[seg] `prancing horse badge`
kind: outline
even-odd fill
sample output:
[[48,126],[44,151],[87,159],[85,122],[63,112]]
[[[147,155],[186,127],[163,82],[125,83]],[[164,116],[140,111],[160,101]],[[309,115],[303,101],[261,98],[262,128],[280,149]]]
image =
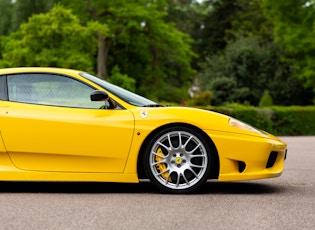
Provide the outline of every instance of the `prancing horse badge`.
[[144,111],[146,110],[142,111],[141,110],[140,114],[142,118],[146,118],[148,115],[148,111]]

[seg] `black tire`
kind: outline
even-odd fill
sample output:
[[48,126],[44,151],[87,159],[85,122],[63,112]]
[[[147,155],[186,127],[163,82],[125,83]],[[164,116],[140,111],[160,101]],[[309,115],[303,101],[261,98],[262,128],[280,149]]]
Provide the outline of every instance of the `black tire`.
[[179,194],[184,193],[196,192],[206,181],[209,176],[211,165],[211,149],[205,138],[198,132],[193,129],[184,127],[171,127],[157,133],[148,144],[145,149],[143,161],[145,171],[152,184],[162,192]]

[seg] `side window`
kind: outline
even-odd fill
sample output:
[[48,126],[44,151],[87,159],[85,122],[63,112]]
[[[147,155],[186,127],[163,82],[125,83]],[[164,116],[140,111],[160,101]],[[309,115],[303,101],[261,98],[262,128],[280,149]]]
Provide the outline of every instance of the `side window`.
[[5,84],[6,86],[5,81],[6,80],[5,76],[0,76],[0,100],[6,100],[6,89]]
[[95,89],[81,82],[69,77],[59,75],[40,73],[36,74],[21,74],[9,75],[7,76],[8,92],[8,96],[10,101],[29,103],[35,104],[48,105],[61,106],[65,107],[88,108],[100,108],[105,102],[92,102],[90,99],[90,94]]

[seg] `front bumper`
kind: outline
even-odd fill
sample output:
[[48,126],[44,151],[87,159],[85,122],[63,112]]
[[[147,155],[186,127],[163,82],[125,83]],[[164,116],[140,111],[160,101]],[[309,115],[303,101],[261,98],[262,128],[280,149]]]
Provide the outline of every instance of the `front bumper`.
[[207,132],[213,141],[217,149],[219,157],[220,167],[218,181],[225,181],[248,180],[277,177],[281,175],[284,167],[284,163],[287,153],[287,145],[277,138],[270,135],[262,136],[255,136],[233,133],[229,133],[214,131],[216,132]]

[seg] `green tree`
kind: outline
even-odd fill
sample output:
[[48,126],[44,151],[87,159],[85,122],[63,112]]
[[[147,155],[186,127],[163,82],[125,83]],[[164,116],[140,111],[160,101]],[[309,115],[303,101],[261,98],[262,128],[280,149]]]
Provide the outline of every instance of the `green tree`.
[[13,1],[10,2],[13,2],[14,9],[11,16],[12,20],[11,29],[12,31],[16,31],[20,26],[22,23],[27,22],[30,17],[35,14],[44,13],[46,13],[51,10],[55,2],[55,0],[17,0]]
[[[200,3],[195,0],[166,0],[168,4],[167,15],[165,18],[166,21],[170,23],[174,23],[175,27],[179,30],[184,33],[189,34],[192,39],[192,48],[194,52],[200,54],[200,48],[202,40],[201,36],[204,30],[204,19],[209,12],[207,7],[205,7],[203,3]],[[192,64],[195,69],[199,68],[198,64],[199,56],[193,59]]]
[[121,74],[120,70],[118,66],[116,66],[112,69],[110,79],[109,77],[108,81],[114,84],[130,91],[135,92],[135,81],[134,79],[129,77],[125,74]]
[[268,90],[265,90],[262,97],[261,98],[259,103],[259,107],[261,107],[272,106],[273,104],[273,100]]
[[6,35],[13,31],[16,31],[22,23],[27,22],[28,18],[32,16],[33,14],[44,13],[48,12],[53,6],[55,0],[14,0],[16,1],[10,0],[0,0],[0,35]]
[[[304,87],[304,81],[297,78],[291,63],[284,61],[287,54],[283,52],[283,48],[274,42],[273,25],[265,16],[264,12],[261,6],[261,0],[237,0],[232,3],[228,0],[219,0],[217,1],[206,1],[204,5],[211,6],[207,18],[212,18],[214,24],[220,25],[217,32],[221,31],[221,36],[217,36],[218,40],[213,39],[209,33],[209,39],[202,37],[203,42],[209,42],[208,49],[205,49],[205,61],[201,62],[200,82],[203,90],[211,90],[213,94],[213,103],[218,104],[230,101],[234,101],[243,103],[248,102],[253,105],[258,105],[259,101],[263,94],[264,90],[268,89],[276,105],[303,105],[312,103],[313,94],[310,89]],[[216,19],[224,15],[223,12],[231,12],[219,24]],[[209,27],[205,32],[210,32]],[[275,1],[271,1],[276,5]]]
[[0,36],[3,35],[7,35],[11,30],[12,18],[11,16],[13,12],[13,6],[14,6],[11,0],[1,0],[0,3]]
[[198,4],[193,0],[166,0],[168,6],[167,7],[167,14],[165,18],[166,21],[169,22],[175,23],[176,28],[183,32],[193,35],[195,28],[195,23],[200,23],[201,19],[200,16],[202,11],[200,9],[199,4]]
[[81,19],[83,23],[87,20],[93,20],[109,25],[109,32],[106,37],[99,37],[98,56],[98,77],[107,78],[107,71],[118,65],[122,74],[126,74],[130,77],[136,80],[137,88],[137,92],[145,95],[152,94],[151,97],[159,97],[159,94],[163,94],[163,87],[167,87],[171,86],[176,88],[186,86],[195,73],[190,64],[191,60],[195,55],[192,50],[190,45],[192,41],[188,35],[183,33],[176,29],[173,23],[169,23],[164,20],[167,14],[167,5],[165,0],[110,0],[106,1],[98,0],[60,0],[61,4],[71,8]]
[[[300,105],[311,104],[312,96],[311,90],[303,88],[303,82],[297,79],[294,75],[289,64],[281,60],[282,56],[280,52],[272,43],[268,46],[260,44],[260,40],[254,37],[250,38],[239,37],[235,42],[230,42],[222,55],[215,55],[211,57],[202,65],[203,70],[200,74],[202,90],[210,89],[213,93],[213,102],[219,104],[229,101],[242,102],[240,103],[249,102],[253,105],[258,105],[264,91],[267,89],[277,105]],[[216,100],[217,97],[221,100]]]
[[237,2],[228,0],[207,0],[202,3],[200,7],[205,13],[201,23],[200,39],[197,50],[198,54],[200,54],[202,59],[210,55],[218,53],[225,49],[227,43],[226,36],[226,32],[232,28],[232,20],[234,16],[237,11]]
[[211,104],[212,96],[210,91],[208,90],[204,92],[200,92],[196,93],[189,103],[189,105],[196,106],[209,106]]
[[261,0],[264,11],[267,16],[274,26],[275,41],[285,52],[285,57],[288,62],[294,66],[295,73],[301,78],[306,80],[308,85],[313,87],[315,91],[315,64],[314,60],[315,56],[315,42],[314,38],[315,34],[315,2],[312,0],[280,0],[276,1],[272,0]]
[[[125,51],[136,44],[128,45],[139,36],[140,42],[147,43],[151,57],[152,69],[157,72],[157,70],[163,62],[158,55],[167,51],[173,60],[185,65],[189,64],[192,53],[189,47],[189,41],[188,36],[181,33],[171,24],[165,23],[164,18],[167,12],[163,9],[167,6],[165,0],[154,1],[140,0],[112,0],[108,1],[94,0],[76,0],[72,1],[66,0],[60,0],[61,3],[73,9],[83,21],[87,19],[92,19],[108,25],[110,30],[106,38],[99,38],[98,67],[98,75],[101,77],[107,77],[107,64],[117,57],[109,57],[115,53],[116,47],[121,50]],[[179,55],[184,55],[184,57],[179,57]],[[114,67],[117,63],[113,63]]]
[[81,69],[93,71],[94,59],[97,45],[96,34],[101,31],[105,37],[108,27],[96,22],[90,22],[85,27],[80,24],[79,19],[72,14],[70,10],[65,9],[60,6],[55,6],[49,13],[43,14],[38,14],[31,17],[27,23],[22,24],[19,30],[4,38],[2,42],[4,49],[2,54],[3,58],[0,64],[3,67],[30,66],[46,66],[70,68]]
[[263,10],[260,5],[261,0],[235,0],[235,6],[237,10],[235,12],[231,17],[231,28],[227,30],[225,36],[226,40],[233,40],[237,39],[240,35],[246,37],[253,37],[251,36],[259,37],[259,40],[264,43],[268,43],[273,42],[273,26],[271,22],[265,17]]
[[212,101],[213,106],[214,105],[221,105],[226,102],[232,102],[235,98],[232,97],[233,93],[233,90],[237,88],[236,87],[237,84],[235,80],[231,78],[225,77],[220,77],[215,79],[211,82],[209,89],[212,91],[213,96]]
[[[0,0],[0,36],[7,35],[12,32],[18,29],[22,23],[27,21],[29,17],[35,14],[43,12],[48,12],[52,8],[54,0],[35,0],[37,1],[29,0]],[[2,49],[0,46],[0,60],[2,56]]]

